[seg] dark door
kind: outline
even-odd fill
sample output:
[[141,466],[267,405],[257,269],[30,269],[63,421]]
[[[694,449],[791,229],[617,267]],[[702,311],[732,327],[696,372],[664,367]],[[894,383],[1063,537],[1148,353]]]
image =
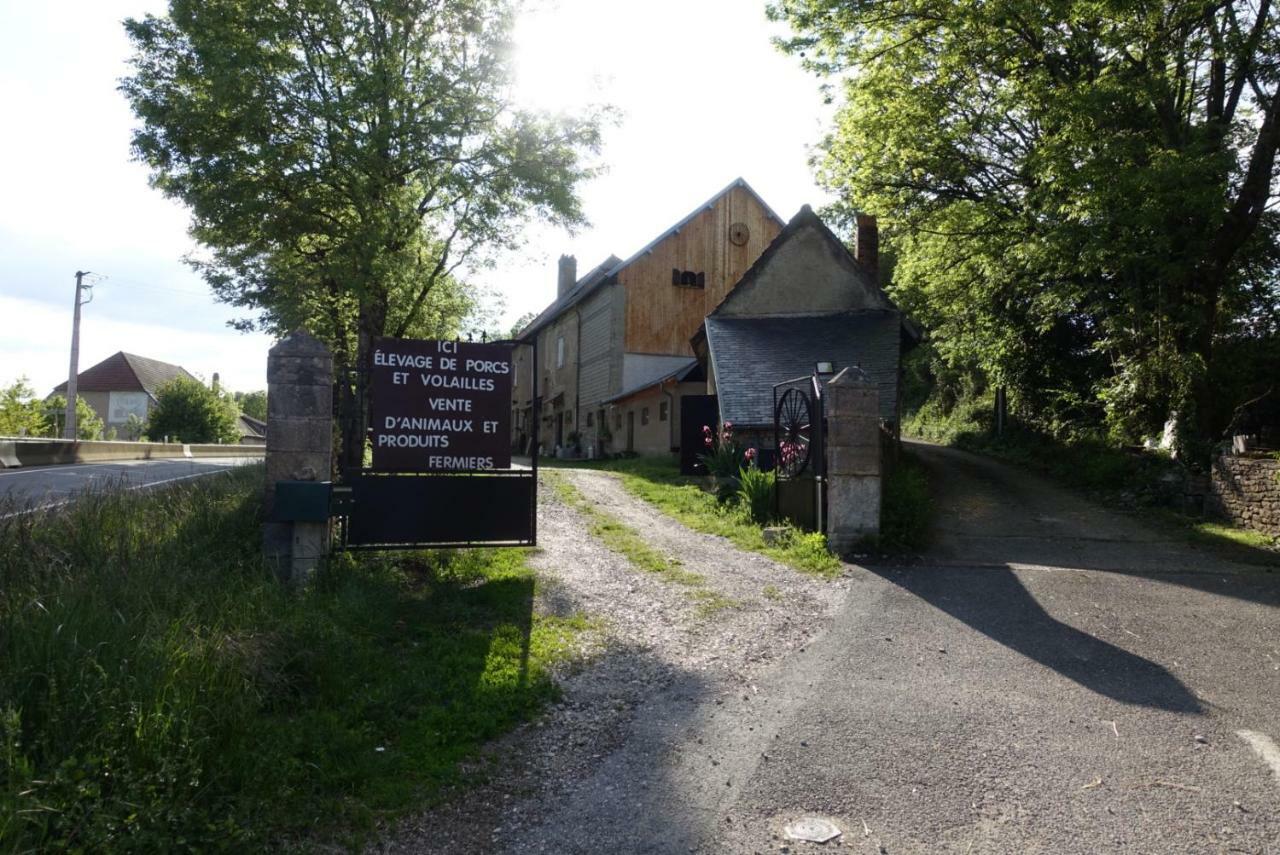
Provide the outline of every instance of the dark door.
[[556,415],[556,430],[555,443],[557,447],[564,447],[563,436],[564,412],[558,412]]
[[698,457],[706,451],[703,429],[704,425],[715,431],[717,426],[718,416],[717,396],[712,395],[686,395],[680,398],[680,459],[681,475],[707,474],[705,469]]
[[630,452],[634,452],[634,438],[635,416],[634,411],[627,411],[626,440],[626,451]]

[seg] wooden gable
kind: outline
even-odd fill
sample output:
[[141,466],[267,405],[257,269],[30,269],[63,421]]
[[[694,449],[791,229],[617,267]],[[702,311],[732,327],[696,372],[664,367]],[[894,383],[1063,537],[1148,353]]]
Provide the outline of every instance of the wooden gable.
[[624,350],[630,353],[657,354],[691,354],[689,342],[704,320],[782,230],[782,223],[744,182],[740,179],[617,271],[617,279],[626,291],[626,306]]

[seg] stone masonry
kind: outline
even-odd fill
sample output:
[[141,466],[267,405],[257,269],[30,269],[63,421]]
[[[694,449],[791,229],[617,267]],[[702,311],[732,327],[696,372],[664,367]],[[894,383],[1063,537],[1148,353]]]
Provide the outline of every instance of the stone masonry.
[[275,486],[280,481],[329,481],[332,462],[333,421],[333,357],[326,345],[304,332],[297,331],[285,337],[268,352],[268,421],[266,447],[264,554],[274,564],[281,579],[294,584],[305,584],[329,553],[329,522],[296,522],[275,520]]
[[1223,455],[1214,460],[1209,506],[1211,510],[1235,524],[1274,537],[1280,537],[1280,461],[1268,458]]
[[831,548],[841,554],[849,552],[862,540],[878,536],[880,528],[882,472],[879,391],[863,372],[855,368],[847,368],[835,376],[827,385],[828,409],[827,533]]

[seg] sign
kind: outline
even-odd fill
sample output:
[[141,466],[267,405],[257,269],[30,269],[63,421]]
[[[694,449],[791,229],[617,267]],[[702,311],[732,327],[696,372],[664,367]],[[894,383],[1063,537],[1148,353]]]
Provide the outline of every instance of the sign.
[[148,394],[144,392],[110,392],[108,400],[108,416],[107,423],[112,424],[123,424],[127,422],[130,415],[136,416],[141,420],[145,422],[148,416]]
[[374,470],[426,472],[507,469],[511,466],[510,421],[512,365],[511,348],[506,345],[446,341],[379,338],[375,340],[370,382]]

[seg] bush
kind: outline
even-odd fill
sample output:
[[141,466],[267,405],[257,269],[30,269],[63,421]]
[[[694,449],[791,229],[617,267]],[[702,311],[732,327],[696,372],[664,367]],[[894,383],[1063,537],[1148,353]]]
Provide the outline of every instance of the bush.
[[736,477],[742,460],[743,451],[734,439],[732,422],[725,422],[717,436],[709,425],[703,425],[704,445],[708,451],[698,457],[711,475],[726,478]]
[[195,379],[178,377],[163,385],[157,392],[157,404],[150,417],[146,430],[148,436],[157,442],[167,436],[174,441],[185,443],[234,443],[238,441],[237,408],[232,400]]

